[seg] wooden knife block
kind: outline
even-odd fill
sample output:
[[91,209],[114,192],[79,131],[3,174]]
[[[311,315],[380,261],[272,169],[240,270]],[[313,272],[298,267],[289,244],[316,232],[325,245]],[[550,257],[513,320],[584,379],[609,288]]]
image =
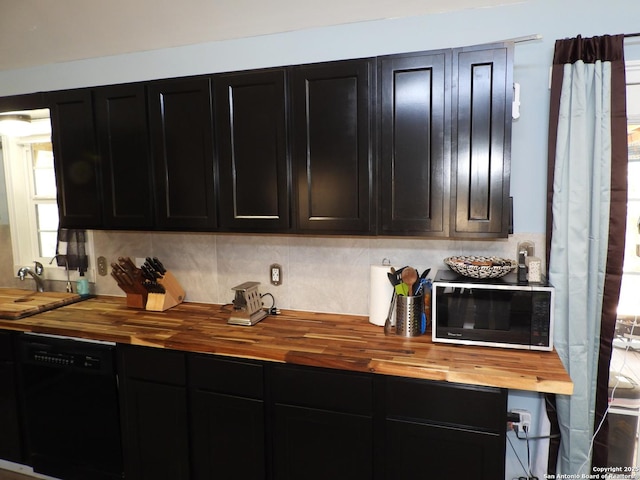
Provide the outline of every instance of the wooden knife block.
[[185,292],[177,280],[170,271],[166,271],[162,279],[158,279],[158,284],[162,285],[165,289],[165,293],[148,293],[145,310],[154,311],[164,311],[177,305],[183,302],[185,297]]
[[147,302],[148,293],[130,293],[126,292],[126,303],[127,307],[134,308],[144,309]]

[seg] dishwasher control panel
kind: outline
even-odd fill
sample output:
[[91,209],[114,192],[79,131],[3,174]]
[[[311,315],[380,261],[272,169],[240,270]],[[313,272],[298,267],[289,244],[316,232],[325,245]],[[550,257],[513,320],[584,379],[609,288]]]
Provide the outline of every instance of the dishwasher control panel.
[[72,340],[43,337],[32,335],[22,335],[19,350],[22,364],[55,368],[89,372],[99,374],[115,372],[114,346]]
[[89,355],[65,352],[51,351],[39,348],[36,347],[29,350],[27,360],[33,363],[53,365],[53,366],[72,367],[93,370],[99,370],[101,366],[101,358]]

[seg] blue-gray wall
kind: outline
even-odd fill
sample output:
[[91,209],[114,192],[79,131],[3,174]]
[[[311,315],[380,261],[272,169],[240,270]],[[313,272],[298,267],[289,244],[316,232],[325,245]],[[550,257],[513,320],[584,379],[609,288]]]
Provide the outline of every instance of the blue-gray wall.
[[[546,160],[549,70],[555,40],[578,35],[589,36],[605,34],[634,33],[640,29],[640,2],[620,0],[599,1],[587,0],[531,0],[514,5],[408,18],[358,23],[257,37],[79,61],[11,71],[0,72],[0,96],[50,90],[127,82],[131,81],[367,56],[478,44],[536,34],[542,35],[542,40],[517,44],[515,55],[514,80],[521,84],[521,117],[513,125],[512,166],[512,187],[516,232],[545,232],[545,216]],[[627,41],[627,59],[640,59],[640,39]]]

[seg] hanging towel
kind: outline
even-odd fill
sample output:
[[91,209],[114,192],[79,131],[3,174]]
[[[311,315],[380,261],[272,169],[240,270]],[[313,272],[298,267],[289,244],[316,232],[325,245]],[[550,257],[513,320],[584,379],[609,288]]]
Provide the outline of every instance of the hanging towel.
[[57,262],[58,266],[64,266],[69,270],[77,270],[82,273],[86,272],[88,267],[88,258],[86,254],[86,230],[81,230],[60,228],[58,231],[58,238],[56,252]]

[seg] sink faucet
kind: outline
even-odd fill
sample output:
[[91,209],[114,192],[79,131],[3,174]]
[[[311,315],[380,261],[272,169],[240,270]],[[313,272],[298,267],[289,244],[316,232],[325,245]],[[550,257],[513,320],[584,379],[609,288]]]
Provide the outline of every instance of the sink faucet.
[[34,279],[36,283],[36,290],[39,292],[44,292],[44,286],[43,279],[41,276],[43,273],[43,265],[39,262],[35,260],[35,269],[28,267],[24,267],[20,268],[17,274],[21,281],[24,281],[26,274],[31,275]]

